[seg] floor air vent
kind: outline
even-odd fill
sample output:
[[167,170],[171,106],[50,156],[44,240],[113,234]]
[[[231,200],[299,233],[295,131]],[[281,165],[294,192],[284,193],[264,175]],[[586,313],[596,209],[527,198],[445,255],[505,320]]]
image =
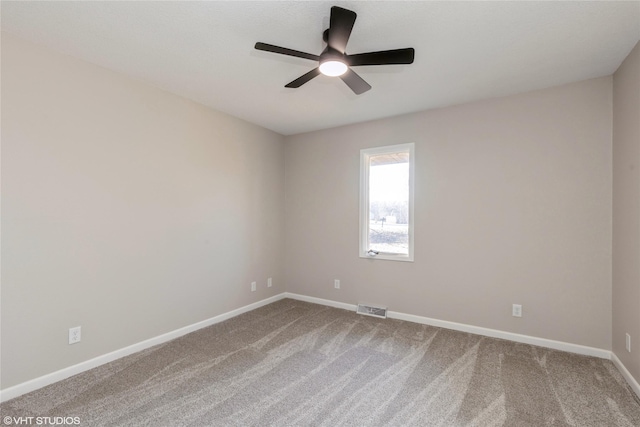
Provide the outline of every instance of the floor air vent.
[[381,318],[387,318],[387,310],[386,308],[370,306],[362,304],[358,304],[356,313]]

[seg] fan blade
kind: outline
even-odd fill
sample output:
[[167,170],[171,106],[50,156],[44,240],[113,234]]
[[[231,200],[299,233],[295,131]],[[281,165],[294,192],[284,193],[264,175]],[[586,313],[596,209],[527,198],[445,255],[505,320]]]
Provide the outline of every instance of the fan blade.
[[286,55],[291,56],[298,57],[311,60],[319,61],[320,57],[319,56],[291,49],[281,47],[269,44],[259,42],[255,44],[255,49],[264,51]]
[[291,82],[286,85],[285,86],[285,87],[290,88],[297,88],[306,83],[320,74],[319,67],[318,67],[305,74]]
[[412,48],[407,48],[403,49],[399,49],[365,53],[352,55],[347,55],[346,58],[348,65],[352,66],[373,65],[402,64],[411,64],[414,60],[415,50]]
[[347,43],[349,38],[357,16],[355,12],[335,6],[331,7],[330,26],[328,36],[328,46],[344,55]]
[[358,95],[363,93],[371,89],[370,85],[356,73],[352,70],[348,69],[346,73],[340,76],[340,77],[351,89],[354,93]]

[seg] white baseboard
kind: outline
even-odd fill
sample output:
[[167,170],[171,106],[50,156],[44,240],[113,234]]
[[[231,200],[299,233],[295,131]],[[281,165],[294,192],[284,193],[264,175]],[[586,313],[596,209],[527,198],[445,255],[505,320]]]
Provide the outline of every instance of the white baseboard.
[[548,339],[525,335],[482,327],[441,320],[390,311],[386,314],[391,318],[440,327],[448,329],[512,341],[522,343],[584,355],[607,359],[611,359],[611,352],[608,350]]
[[284,298],[289,298],[301,301],[313,303],[338,308],[355,311],[357,306],[353,304],[344,303],[336,301],[313,297],[287,292],[284,293]]
[[640,398],[640,384],[631,374],[624,365],[619,359],[613,351],[611,359],[614,364],[621,373],[637,396]]
[[[402,320],[470,333],[544,347],[584,355],[593,356],[605,359],[611,359],[611,351],[607,350],[547,339],[530,336],[459,323],[391,311],[387,311],[387,317],[395,319]],[[285,297],[318,304],[355,311],[357,306],[354,304],[350,304],[296,294],[286,292]]]
[[279,300],[285,298],[284,293],[282,293],[268,298],[196,323],[111,352],[77,364],[5,389],[0,391],[0,402],[4,402],[19,396],[46,386],[118,359],[126,356],[166,342],[203,328],[223,321]]
[[[220,322],[271,303],[287,298],[338,308],[355,311],[357,305],[292,293],[285,292],[211,318],[158,336],[60,370],[8,388],[0,391],[0,402],[6,401],[123,357],[171,340],[203,328]],[[388,317],[401,320],[497,338],[569,352],[612,360],[636,393],[640,396],[640,386],[612,351],[585,346],[497,330],[403,313],[387,311]]]

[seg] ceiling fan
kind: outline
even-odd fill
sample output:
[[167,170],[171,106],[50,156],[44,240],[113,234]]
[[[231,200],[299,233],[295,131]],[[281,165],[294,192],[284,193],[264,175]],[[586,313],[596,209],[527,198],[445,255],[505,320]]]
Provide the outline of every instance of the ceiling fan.
[[306,83],[320,74],[331,76],[339,76],[355,94],[361,94],[371,89],[370,85],[350,68],[356,66],[362,66],[396,64],[413,64],[415,52],[413,48],[398,49],[363,53],[351,55],[346,54],[346,47],[357,16],[355,12],[333,5],[330,16],[330,26],[323,34],[323,40],[327,45],[320,55],[316,55],[260,42],[255,44],[255,49],[270,52],[307,59],[319,62],[319,66],[284,86],[290,88],[297,88]]

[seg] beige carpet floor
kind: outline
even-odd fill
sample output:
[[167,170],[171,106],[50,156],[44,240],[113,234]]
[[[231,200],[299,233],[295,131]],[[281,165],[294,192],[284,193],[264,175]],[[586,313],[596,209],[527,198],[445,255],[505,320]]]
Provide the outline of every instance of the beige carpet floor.
[[367,317],[343,310],[286,299],[97,368],[1,404],[1,417],[78,417],[82,426],[456,426],[640,426],[640,402],[610,361],[402,321]]

